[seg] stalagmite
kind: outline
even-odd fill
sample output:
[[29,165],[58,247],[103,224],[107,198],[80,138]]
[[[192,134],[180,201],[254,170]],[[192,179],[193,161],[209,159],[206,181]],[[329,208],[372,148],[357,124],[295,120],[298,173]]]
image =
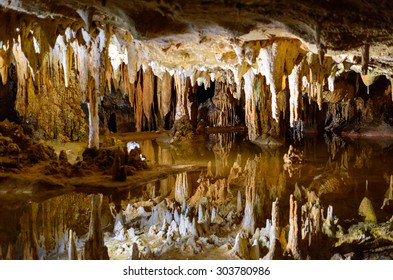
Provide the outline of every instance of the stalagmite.
[[77,249],[76,250],[75,237],[75,232],[73,232],[70,228],[69,233],[68,251],[68,259],[71,260],[78,260]]

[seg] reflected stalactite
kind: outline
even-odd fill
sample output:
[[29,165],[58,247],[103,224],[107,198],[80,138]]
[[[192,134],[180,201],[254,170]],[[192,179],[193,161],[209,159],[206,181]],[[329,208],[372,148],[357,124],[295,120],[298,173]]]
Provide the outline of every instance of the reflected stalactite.
[[84,245],[82,255],[82,259],[87,260],[102,260],[109,259],[107,247],[104,244],[101,217],[101,209],[103,196],[100,194],[92,194],[91,197],[91,204],[90,221],[88,235]]
[[23,244],[22,253],[21,259],[28,260],[40,259],[38,258],[42,256],[38,256],[37,242],[36,237],[33,230],[33,219],[31,215],[27,212],[26,214],[21,217],[21,223],[25,225],[25,226],[21,232],[21,243]]
[[335,134],[327,135],[329,134],[324,134],[325,142],[327,145],[328,152],[329,152],[333,160],[337,157],[336,156],[343,147],[345,147],[346,144],[344,140],[340,137]]
[[14,246],[12,244],[8,244],[7,251],[5,259],[7,260],[11,260],[15,259],[14,254]]
[[393,175],[390,176],[389,186],[385,193],[383,203],[381,207],[381,209],[382,209],[390,204],[390,200],[391,202],[393,199]]
[[68,260],[78,260],[78,254],[76,246],[76,236],[75,232],[73,232],[70,228],[69,232],[69,236],[68,234],[69,239],[68,244]]
[[254,211],[256,195],[256,180],[257,164],[255,160],[248,160],[245,167],[245,171],[247,174],[246,184],[245,197],[246,202],[245,203],[244,214],[242,222],[242,228],[245,232],[249,233],[253,233],[255,230],[255,215]]
[[301,241],[300,240],[301,236],[300,225],[301,227],[300,222],[298,219],[300,216],[300,210],[298,207],[298,202],[294,199],[293,195],[290,196],[289,221],[289,226],[288,241],[285,252],[286,254],[291,256],[291,258],[300,260],[301,258],[302,260],[302,253],[300,249],[300,245]]
[[213,147],[213,151],[215,156],[216,177],[225,176],[228,174],[229,170],[229,159],[230,153],[233,147],[234,138],[234,134],[217,134],[216,138],[216,142]]
[[245,104],[245,113],[246,121],[245,123],[247,127],[248,136],[251,141],[255,140],[260,135],[259,128],[258,116],[257,112],[256,99],[254,94],[255,80],[255,76],[251,69],[245,74],[244,79]]
[[178,203],[182,204],[186,202],[186,200],[190,197],[192,188],[191,181],[190,183],[188,175],[185,171],[184,173],[177,174],[176,179],[174,191],[175,193],[175,199]]
[[282,257],[282,251],[281,246],[279,241],[281,228],[280,230],[279,213],[279,202],[277,198],[272,204],[271,222],[269,236],[269,250],[267,254],[262,258],[266,260],[281,259]]

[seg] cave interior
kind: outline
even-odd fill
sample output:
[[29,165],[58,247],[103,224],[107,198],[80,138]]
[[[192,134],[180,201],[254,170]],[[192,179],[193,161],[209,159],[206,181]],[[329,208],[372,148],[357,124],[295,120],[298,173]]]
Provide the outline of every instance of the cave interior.
[[332,0],[328,1],[203,0],[187,1],[163,0],[57,0],[0,0],[0,231],[0,259],[121,259],[125,260],[176,259],[323,259],[393,259],[393,21],[391,1]]

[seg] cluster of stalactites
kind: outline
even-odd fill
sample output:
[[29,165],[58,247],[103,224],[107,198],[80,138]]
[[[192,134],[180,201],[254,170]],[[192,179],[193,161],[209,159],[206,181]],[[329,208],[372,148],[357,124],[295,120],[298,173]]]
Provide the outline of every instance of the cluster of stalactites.
[[[211,81],[224,80],[234,98],[239,100],[244,90],[245,101],[246,123],[249,129],[249,139],[254,140],[262,133],[261,126],[265,126],[266,120],[279,122],[280,118],[286,114],[289,105],[289,123],[292,128],[302,119],[302,95],[306,93],[310,100],[316,101],[321,109],[325,84],[333,93],[335,75],[333,69],[334,64],[332,58],[325,58],[321,65],[316,54],[307,53],[301,48],[299,40],[282,38],[264,41],[253,41],[232,47],[237,59],[230,64],[220,63],[219,54],[217,58],[217,65],[169,68],[165,66],[165,61],[159,62],[152,59],[147,45],[133,39],[129,32],[105,25],[87,29],[74,25],[64,26],[55,23],[49,28],[49,22],[26,20],[15,26],[21,26],[7,38],[1,38],[0,55],[0,73],[3,83],[7,82],[8,68],[12,62],[16,65],[18,78],[18,93],[17,110],[25,116],[33,109],[28,108],[29,97],[38,91],[47,89],[55,72],[62,77],[65,89],[69,87],[72,74],[76,77],[77,87],[81,94],[81,102],[87,102],[89,110],[90,146],[98,146],[98,100],[104,93],[107,85],[109,90],[115,88],[129,94],[130,104],[134,106],[137,130],[144,130],[143,124],[151,122],[154,95],[157,94],[159,113],[162,119],[171,109],[170,104],[172,85],[176,93],[175,120],[186,115],[190,116],[191,104],[187,97],[191,88],[197,85],[209,88]],[[143,77],[138,79],[141,67]],[[275,127],[272,123],[269,127]]]
[[[89,109],[89,147],[98,146],[98,103],[100,96],[104,95],[107,85],[110,91],[112,86],[116,89],[121,89],[125,94],[132,92],[137,73],[141,66],[137,50],[138,46],[129,33],[104,25],[96,27],[87,31],[83,27],[74,25],[64,26],[56,21],[50,22],[43,20],[34,21],[27,19],[17,22],[10,16],[11,22],[2,27],[13,32],[5,32],[8,36],[3,33],[0,39],[0,72],[2,83],[6,84],[8,80],[8,69],[12,63],[16,68],[18,87],[16,107],[22,118],[28,119],[29,116],[35,115],[39,116],[39,112],[42,108],[35,96],[50,92],[54,95],[62,95],[70,100],[77,99],[76,104],[86,102]],[[65,90],[59,91],[59,86]],[[72,94],[77,91],[79,95]]]

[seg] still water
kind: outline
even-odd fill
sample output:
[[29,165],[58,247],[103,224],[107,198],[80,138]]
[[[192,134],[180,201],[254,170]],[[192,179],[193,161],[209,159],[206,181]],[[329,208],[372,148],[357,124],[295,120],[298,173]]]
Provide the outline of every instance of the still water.
[[[172,165],[177,164],[194,164],[204,167],[211,166],[211,171],[216,178],[226,178],[239,154],[243,167],[248,159],[260,155],[257,177],[260,211],[256,226],[263,226],[271,211],[271,204],[277,197],[280,201],[282,220],[288,220],[289,195],[298,194],[300,199],[312,191],[321,199],[321,205],[333,205],[334,215],[339,218],[341,224],[349,226],[362,220],[358,213],[359,204],[366,195],[372,202],[379,222],[385,222],[393,216],[393,206],[387,204],[388,200],[390,177],[393,173],[393,141],[379,141],[342,139],[333,135],[326,135],[322,138],[307,138],[296,147],[303,152],[303,163],[299,165],[284,166],[283,157],[289,147],[271,148],[262,148],[245,141],[242,133],[226,133],[224,134],[211,134],[207,142],[174,147],[170,145],[158,143],[154,140],[145,140],[139,141],[143,153],[151,165],[158,164]],[[65,259],[67,255],[69,228],[77,235],[76,246],[80,249],[86,239],[91,221],[91,194],[81,190],[62,193],[51,193],[29,196],[17,192],[17,185],[13,192],[0,191],[0,259]],[[107,239],[111,237],[115,219],[114,210],[124,210],[130,205],[152,201],[157,198],[168,196],[173,192],[176,176],[166,178],[137,189],[103,195],[101,207],[101,225]],[[197,190],[200,171],[187,174],[193,190]],[[241,186],[233,186],[234,191],[243,191]]]

